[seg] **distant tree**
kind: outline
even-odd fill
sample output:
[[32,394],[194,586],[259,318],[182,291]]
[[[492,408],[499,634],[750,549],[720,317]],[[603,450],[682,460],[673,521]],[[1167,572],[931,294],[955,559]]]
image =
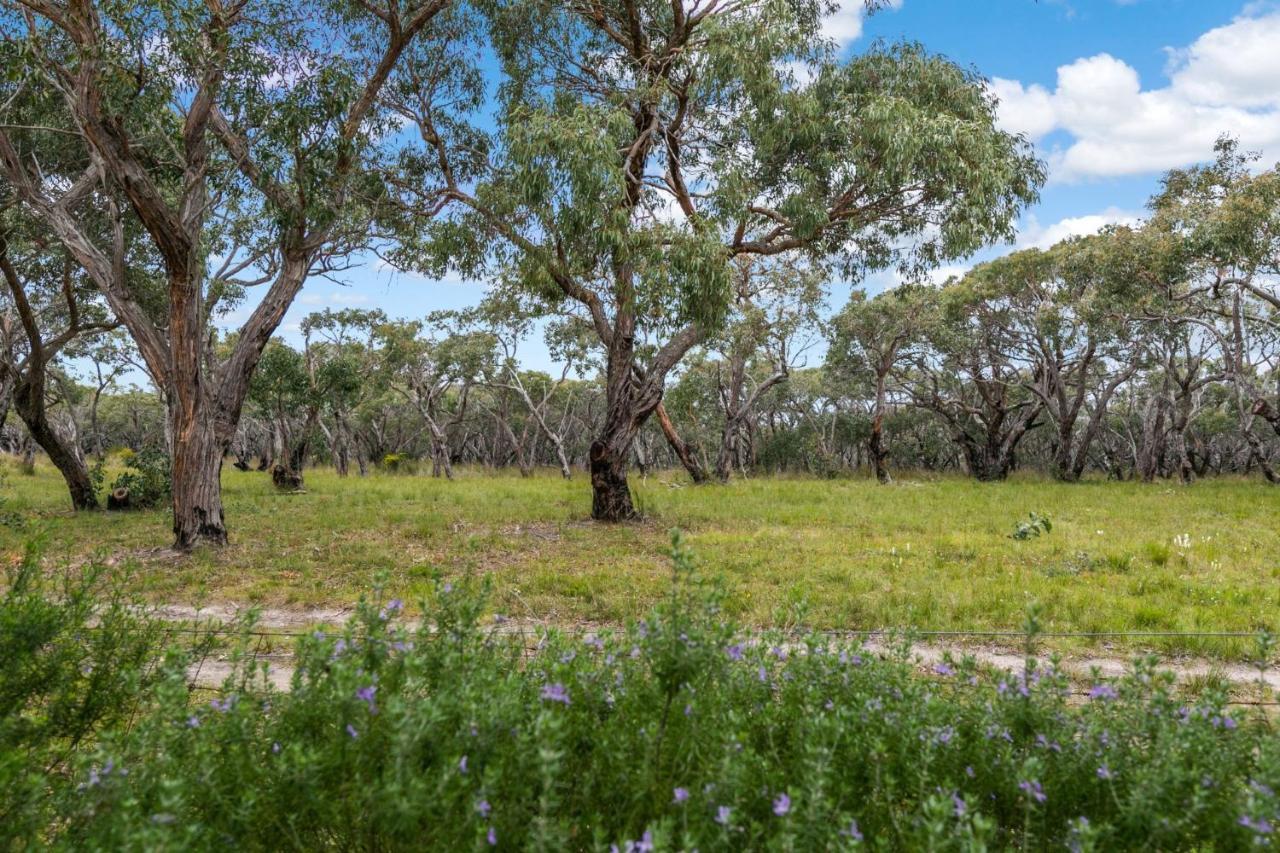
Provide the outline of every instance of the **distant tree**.
[[873,390],[871,426],[868,441],[870,458],[874,473],[880,483],[889,483],[891,479],[887,464],[889,453],[884,434],[891,378],[897,368],[906,361],[911,347],[920,343],[922,334],[921,295],[919,286],[903,285],[868,300],[860,291],[854,293],[848,305],[835,317],[830,326],[830,343],[826,366],[836,382],[857,383],[868,373]]
[[10,346],[0,349],[0,370],[4,375],[4,390],[29,433],[64,479],[75,510],[94,509],[99,504],[79,440],[72,408],[71,382],[59,383],[68,422],[62,430],[51,419],[52,390],[50,380],[59,381],[57,362],[78,339],[103,333],[116,325],[90,282],[86,281],[77,264],[59,247],[50,247],[29,233],[21,236],[12,229],[13,222],[0,222],[0,246],[0,270],[6,290],[0,305],[8,303],[22,332],[21,339],[9,331]]
[[1280,476],[1271,465],[1261,437],[1254,430],[1255,419],[1260,417],[1280,436],[1280,165],[1257,173],[1252,167],[1258,157],[1240,151],[1236,141],[1224,136],[1217,144],[1215,162],[1166,174],[1161,192],[1152,200],[1151,230],[1164,235],[1186,267],[1169,296],[1173,299],[1193,303],[1192,313],[1201,327],[1218,337],[1224,356],[1223,367],[1234,388],[1241,433],[1248,444],[1252,458],[1270,482],[1280,483]]

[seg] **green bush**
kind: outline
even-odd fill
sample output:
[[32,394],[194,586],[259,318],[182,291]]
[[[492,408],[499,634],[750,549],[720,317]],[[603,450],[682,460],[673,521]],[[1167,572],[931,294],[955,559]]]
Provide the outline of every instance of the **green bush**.
[[387,472],[392,473],[415,474],[418,469],[418,464],[417,460],[410,456],[398,453],[388,453],[381,459],[381,467]]
[[147,449],[138,453],[122,454],[122,459],[128,467],[118,476],[112,485],[112,491],[123,488],[128,490],[130,507],[140,509],[153,508],[167,503],[171,495],[171,463],[168,455],[161,450]]
[[41,569],[38,543],[29,544],[21,560],[6,571],[6,589],[0,603],[0,848],[9,849],[12,838],[38,839],[56,823],[76,785],[84,753],[95,750],[99,733],[120,730],[136,713],[157,676],[159,637],[156,627],[139,618],[123,596],[121,580],[92,565],[77,574],[65,574],[56,586]]
[[1146,661],[1120,682],[1095,684],[1083,702],[1071,698],[1065,677],[1031,662],[1019,676],[981,674],[971,662],[949,662],[922,676],[903,651],[884,659],[851,642],[766,635],[743,640],[723,615],[718,591],[699,582],[677,541],[671,595],[647,620],[612,634],[572,637],[553,632],[531,637],[483,623],[484,597],[439,581],[418,630],[395,625],[400,603],[361,602],[356,618],[336,635],[317,633],[300,640],[291,692],[272,692],[248,655],[216,696],[190,692],[180,667],[171,663],[134,724],[118,726],[80,750],[75,777],[58,781],[56,821],[40,812],[23,826],[44,822],[43,842],[85,849],[385,849],[704,850],[885,848],[890,849],[1242,849],[1268,840],[1280,813],[1280,740],[1263,721],[1225,709],[1225,695],[1212,689],[1189,703]]

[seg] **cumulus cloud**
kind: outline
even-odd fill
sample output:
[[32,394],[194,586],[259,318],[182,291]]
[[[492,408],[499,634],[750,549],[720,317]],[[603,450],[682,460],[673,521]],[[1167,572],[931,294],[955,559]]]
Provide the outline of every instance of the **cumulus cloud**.
[[[861,36],[866,15],[866,0],[839,0],[836,9],[824,18],[821,24],[821,35],[834,42],[842,49],[850,44]],[[903,0],[890,0],[885,6],[889,9],[900,8]]]
[[1086,236],[1098,233],[1105,227],[1111,225],[1137,226],[1142,219],[1139,214],[1114,207],[1110,207],[1100,213],[1066,218],[1047,226],[1042,225],[1034,214],[1029,214],[1020,228],[1016,245],[1018,249],[1033,248],[1046,249],[1061,241],[1074,236]]
[[1069,140],[1048,150],[1052,179],[1062,181],[1151,173],[1184,166],[1210,158],[1214,141],[1224,132],[1237,136],[1245,147],[1273,156],[1280,154],[1280,14],[1252,8],[1228,24],[1205,33],[1188,47],[1170,51],[1167,86],[1144,90],[1138,72],[1125,62],[1106,53],[1077,60],[1058,69],[1056,89],[1005,79],[992,80],[991,89],[1000,100],[999,114],[1002,127],[1039,141],[1055,132],[1063,132]]

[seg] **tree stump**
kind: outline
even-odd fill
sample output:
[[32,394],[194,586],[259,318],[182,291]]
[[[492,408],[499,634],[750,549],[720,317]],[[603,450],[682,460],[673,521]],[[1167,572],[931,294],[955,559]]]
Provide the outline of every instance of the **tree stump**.
[[282,491],[300,491],[303,487],[303,479],[301,473],[290,469],[282,465],[277,464],[271,468],[272,481],[276,488]]
[[130,508],[130,496],[128,488],[124,487],[119,487],[114,489],[108,494],[107,501],[107,510],[126,510]]

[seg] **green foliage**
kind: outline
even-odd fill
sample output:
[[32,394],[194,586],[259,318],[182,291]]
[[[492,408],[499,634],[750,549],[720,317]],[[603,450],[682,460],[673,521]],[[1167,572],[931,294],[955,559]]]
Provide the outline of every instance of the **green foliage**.
[[[896,849],[1057,848],[1069,843],[1084,849],[1245,847],[1265,837],[1280,812],[1280,742],[1270,728],[1230,709],[1213,686],[1193,701],[1178,698],[1171,679],[1143,660],[1123,680],[1093,685],[1084,704],[1071,699],[1066,679],[1052,665],[988,676],[966,661],[947,660],[922,677],[903,651],[883,655],[825,635],[740,637],[720,609],[717,589],[699,582],[690,555],[676,537],[670,593],[645,619],[621,631],[575,636],[546,631],[530,651],[522,634],[482,623],[483,595],[437,580],[418,629],[397,625],[400,601],[363,600],[345,630],[302,637],[290,691],[274,692],[246,654],[214,699],[189,693],[176,658],[158,683],[108,707],[131,707],[145,697],[134,719],[70,750],[71,775],[36,776],[50,793],[44,801],[6,799],[23,810],[3,826],[18,840],[84,849],[324,848],[358,846],[379,849],[635,849],[853,849],[863,845]],[[52,654],[79,656],[80,641],[59,633]],[[28,771],[44,769],[20,750],[11,759]]]
[[1044,534],[1048,534],[1052,529],[1052,525],[1049,519],[1034,512],[1030,512],[1028,519],[1017,522],[1012,533],[1010,534],[1010,538],[1020,541],[1037,538]]
[[121,730],[137,712],[157,678],[159,628],[141,619],[122,593],[122,577],[110,575],[93,563],[77,574],[63,574],[56,582],[48,577],[40,563],[41,547],[37,541],[29,543],[20,560],[6,571],[6,590],[0,601],[0,762],[0,845],[12,850],[14,839],[39,840],[75,792],[80,759],[97,748],[96,738],[106,730]]
[[381,459],[381,468],[389,473],[406,474],[412,474],[417,472],[417,460],[404,454],[398,453],[388,453]]
[[121,453],[121,458],[127,469],[116,477],[111,489],[128,489],[130,508],[145,509],[160,506],[168,502],[171,492],[171,464],[169,456],[163,450],[145,449],[140,452]]

